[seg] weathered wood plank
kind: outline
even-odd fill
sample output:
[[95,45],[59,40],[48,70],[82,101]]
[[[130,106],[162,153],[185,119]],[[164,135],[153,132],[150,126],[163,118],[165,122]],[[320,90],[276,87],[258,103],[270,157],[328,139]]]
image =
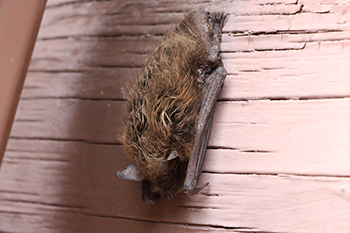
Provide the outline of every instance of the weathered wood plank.
[[[120,233],[141,232],[165,232],[174,233],[183,232],[190,233],[225,232],[234,232],[239,233],[243,231],[237,231],[233,229],[223,229],[218,227],[200,226],[182,224],[133,220],[114,217],[103,216],[99,216],[84,214],[71,213],[64,210],[50,209],[42,210],[34,209],[32,214],[22,214],[20,219],[18,217],[20,212],[15,213],[5,212],[1,212],[0,221],[5,224],[2,232],[11,231],[14,229],[15,224],[17,232],[26,233],[38,232],[37,222],[41,223],[40,232],[55,233],[58,227],[62,232],[116,232]],[[22,206],[22,209],[27,209],[31,210],[33,206],[29,204]],[[55,219],[50,219],[48,213],[49,212],[55,212]],[[23,225],[18,227],[17,221],[13,221],[13,219],[20,220]],[[9,205],[13,205],[11,201]]]
[[[218,154],[237,155],[246,156],[252,154],[259,158],[264,158],[269,166],[265,167],[260,167],[257,171],[242,160],[247,173],[249,171],[263,173],[284,173],[321,175],[350,176],[350,162],[346,152],[350,150],[350,144],[348,133],[350,126],[350,120],[345,120],[344,116],[350,115],[350,98],[340,99],[273,101],[268,100],[262,101],[218,102],[209,144],[213,148],[228,148],[230,151],[222,150],[217,151]],[[17,138],[38,138],[60,140],[75,140],[96,143],[111,143],[120,144],[122,121],[122,114],[124,107],[124,103],[120,101],[98,101],[71,99],[36,99],[34,105],[33,100],[22,100],[18,110],[19,114],[15,120],[11,136]],[[213,159],[213,163],[218,165],[216,171],[224,170],[228,172],[233,172],[241,167],[232,165],[232,170],[225,165],[225,160],[221,161]]]
[[49,138],[59,140],[73,140],[90,141],[96,143],[120,143],[121,130],[124,107],[124,102],[120,101],[78,100],[80,99],[38,99],[34,100],[24,100],[20,102],[18,109],[18,113],[15,119],[16,124],[13,127],[10,137],[31,138]]
[[[141,66],[147,58],[149,53],[154,47],[160,37],[154,37],[150,38],[123,38],[97,39],[93,38],[89,39],[73,39],[68,42],[64,39],[38,41],[36,46],[41,46],[34,53],[32,62],[30,67],[31,71],[43,70],[50,71],[61,71],[70,70],[75,71],[90,70],[102,67],[124,67]],[[339,60],[348,58],[347,52],[349,49],[349,32],[338,32],[336,33],[319,33],[295,35],[282,34],[264,35],[247,35],[238,37],[231,34],[223,34],[222,50],[224,60],[231,57],[238,59],[243,59],[249,57],[260,58],[266,54],[271,57],[289,57],[292,63],[297,56],[306,55],[305,59],[311,59],[316,56],[320,56],[319,60],[330,60],[331,56],[340,56]],[[337,50],[331,51],[327,49],[332,46]]]
[[53,72],[55,73],[47,72],[29,72],[27,76],[26,84],[22,92],[21,98],[24,99],[53,98],[71,98],[97,100],[123,100],[123,90],[127,90],[127,84],[136,76],[140,69],[138,68],[97,68],[91,71],[81,72]]
[[[115,159],[116,146],[110,145],[92,145],[80,142],[66,142],[11,140],[10,147],[5,158],[2,174],[12,179],[1,180],[1,195],[2,205],[1,210],[7,213],[36,213],[38,222],[46,218],[39,213],[52,212],[56,214],[56,228],[66,225],[67,229],[85,229],[88,225],[78,223],[95,216],[95,219],[105,218],[110,221],[109,227],[119,225],[120,218],[135,219],[165,223],[182,224],[169,227],[183,227],[187,224],[203,227],[213,231],[220,229],[224,230],[232,228],[240,232],[262,231],[267,232],[326,232],[331,229],[337,232],[342,232],[350,226],[347,220],[350,211],[348,199],[349,183],[348,179],[326,177],[313,177],[282,175],[243,175],[219,173],[203,173],[202,181],[209,181],[210,185],[198,195],[188,198],[179,197],[169,201],[163,201],[161,205],[150,208],[146,206],[140,201],[140,184],[118,179],[112,175],[116,169],[121,168],[128,162],[121,157],[118,163]],[[65,216],[73,216],[75,222]],[[49,222],[45,226],[53,223]]]
[[[302,0],[214,1],[197,0],[189,1],[103,1],[49,0],[40,34],[5,158],[0,174],[0,232],[7,232],[222,232],[348,232],[349,224],[349,143],[348,130],[350,126],[349,115],[349,13],[350,2],[346,0],[306,1]],[[129,163],[118,138],[124,109],[122,89],[136,74],[161,35],[172,29],[183,18],[184,13],[193,9],[222,10],[231,13],[225,28],[221,47],[224,64],[229,73],[218,103],[201,182],[210,182],[209,186],[199,194],[189,198],[180,196],[155,207],[145,207],[140,200],[140,184],[118,179],[114,173]]]
[[[225,66],[230,74],[227,78],[220,99],[231,99],[288,98],[296,99],[300,98],[331,97],[345,97],[350,95],[349,90],[348,68],[350,56],[350,42],[346,40],[319,42],[303,42],[300,49],[288,47],[288,43],[295,45],[294,41],[283,43],[278,48],[273,44],[269,47],[266,42],[268,39],[275,40],[282,39],[282,36],[264,36],[259,39],[255,38],[239,41],[234,38],[224,37],[223,48],[226,52],[222,54]],[[57,44],[62,44],[64,56],[59,53],[41,53],[42,58],[35,57],[30,69],[40,71],[56,71],[53,73],[44,73],[37,76],[37,72],[30,73],[23,94],[26,98],[30,95],[35,98],[39,96],[58,97],[113,99],[122,99],[121,87],[125,86],[138,72],[138,68],[128,68],[122,67],[127,63],[138,67],[147,59],[147,55],[133,52],[125,54],[118,52],[106,54],[102,52],[120,41],[116,40],[102,49],[94,49],[89,56],[85,55],[82,57],[96,57],[90,61],[74,57],[78,50],[74,50],[74,45],[83,46],[76,41],[68,46],[56,41],[56,50],[60,48]],[[97,59],[95,54],[105,54],[107,61]],[[44,42],[43,49],[54,46],[53,42]],[[61,95],[52,90],[64,85],[68,88],[59,88]],[[65,71],[70,70],[75,72],[56,73],[60,70]],[[122,48],[124,41],[117,47]],[[243,49],[246,44],[250,48]],[[103,66],[110,66],[110,68],[103,68]],[[111,59],[116,56],[119,59]],[[72,89],[76,93],[72,95]],[[52,55],[52,59],[47,58]],[[297,39],[293,36],[292,40]]]
[[[51,41],[38,41],[36,45],[40,47],[35,50],[29,71],[85,71],[103,67],[122,67],[140,67],[147,59],[147,54],[154,46],[155,40],[145,40],[139,39],[135,40],[125,39],[101,39],[97,40],[93,38],[80,40],[82,39],[73,40],[67,43],[66,39],[63,39]],[[140,46],[135,46],[135,44]]]
[[[132,36],[152,34],[163,34],[170,29],[183,18],[183,12],[201,9],[209,9],[213,11],[225,9],[225,11],[235,16],[230,18],[225,28],[228,31],[251,31],[258,32],[297,31],[342,30],[347,27],[346,23],[348,16],[343,13],[347,2],[333,2],[321,3],[323,2],[282,1],[274,3],[273,1],[257,1],[253,3],[249,1],[216,2],[200,1],[181,1],[176,4],[166,1],[149,2],[141,1],[119,1],[115,2],[103,1],[78,1],[73,4],[52,4],[47,11],[47,15],[38,38],[52,38],[72,36],[95,36],[99,35],[112,36],[123,36],[128,35]],[[60,27],[60,32],[54,29]],[[61,16],[66,14],[66,18]],[[75,10],[79,7],[79,11]]]

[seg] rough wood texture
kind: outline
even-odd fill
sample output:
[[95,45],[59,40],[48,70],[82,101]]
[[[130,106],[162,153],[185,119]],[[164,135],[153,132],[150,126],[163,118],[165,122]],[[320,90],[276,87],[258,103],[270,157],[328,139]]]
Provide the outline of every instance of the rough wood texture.
[[[350,63],[350,2],[345,0],[318,1],[314,0],[178,1],[97,1],[49,0],[6,153],[0,173],[0,232],[279,232],[348,232],[350,228],[350,119]],[[223,64],[229,72],[217,107],[201,182],[211,182],[200,194],[190,197],[179,196],[154,207],[145,206],[141,200],[140,184],[119,179],[114,174],[129,163],[120,144],[119,136],[124,106],[122,89],[137,72],[160,37],[182,20],[185,12],[194,9],[221,10],[231,14],[225,27],[222,45]]]

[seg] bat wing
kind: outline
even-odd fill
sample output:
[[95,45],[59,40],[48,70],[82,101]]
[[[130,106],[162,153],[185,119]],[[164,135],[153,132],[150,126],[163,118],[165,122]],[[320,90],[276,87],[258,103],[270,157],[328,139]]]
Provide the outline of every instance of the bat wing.
[[227,74],[225,69],[222,67],[217,67],[205,80],[204,88],[201,100],[201,105],[197,119],[197,125],[194,144],[193,150],[188,165],[186,178],[184,184],[184,192],[188,195],[194,195],[206,186],[208,185],[208,183],[201,187],[197,188],[197,184],[201,173],[207,145],[210,133],[214,112],[216,102]]

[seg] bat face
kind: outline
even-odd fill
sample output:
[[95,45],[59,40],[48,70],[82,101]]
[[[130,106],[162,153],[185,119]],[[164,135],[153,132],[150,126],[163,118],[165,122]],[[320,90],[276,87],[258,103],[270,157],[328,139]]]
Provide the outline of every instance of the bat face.
[[191,12],[180,25],[176,27],[174,31],[165,36],[150,57],[144,68],[138,76],[126,97],[127,103],[127,112],[125,119],[123,142],[127,153],[134,162],[125,169],[116,174],[123,179],[142,181],[143,200],[145,204],[152,205],[157,203],[162,196],[170,198],[182,190],[187,194],[191,195],[198,192],[197,183],[200,175],[212,120],[216,100],[226,75],[219,56],[219,48],[222,28],[226,17],[224,13]]
[[154,183],[151,180],[145,179],[142,180],[142,193],[143,191],[142,199],[145,204],[150,205],[154,205],[159,201],[161,196],[163,196],[167,198],[171,198],[181,191],[183,187],[185,176],[186,174],[187,162],[180,162],[177,156],[172,162],[167,162],[169,166],[173,166],[170,168],[164,168],[167,170],[161,170],[164,174],[163,178],[165,179],[162,182]]

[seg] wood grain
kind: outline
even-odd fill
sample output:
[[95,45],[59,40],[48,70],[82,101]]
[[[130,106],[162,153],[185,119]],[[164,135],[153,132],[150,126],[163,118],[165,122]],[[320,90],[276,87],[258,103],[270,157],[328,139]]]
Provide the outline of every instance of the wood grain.
[[[44,224],[55,224],[76,229],[88,229],[96,224],[97,219],[104,221],[111,221],[115,219],[114,225],[125,219],[131,221],[142,222],[147,221],[163,223],[167,221],[173,227],[183,227],[190,220],[189,224],[196,228],[209,227],[223,229],[232,227],[239,232],[263,231],[271,229],[276,232],[305,232],[305,224],[308,230],[321,232],[325,229],[344,229],[349,227],[347,219],[349,208],[349,182],[341,178],[285,175],[232,174],[224,172],[205,172],[201,179],[210,182],[209,187],[198,195],[188,198],[180,196],[170,201],[163,201],[161,205],[150,208],[140,202],[140,185],[136,183],[123,181],[114,177],[114,171],[123,167],[129,162],[122,156],[116,161],[115,156],[120,150],[119,146],[109,145],[92,145],[82,142],[54,142],[49,140],[35,141],[36,148],[32,150],[33,140],[11,140],[8,151],[8,156],[2,173],[11,179],[2,182],[3,187],[12,187],[2,190],[2,209],[7,215],[22,212],[26,215],[51,213],[55,214],[55,221]],[[79,227],[82,221],[95,217],[95,220]],[[75,215],[77,222],[64,216]],[[18,173],[18,167],[28,168]],[[305,218],[305,215],[311,215],[314,220],[310,222],[311,218]],[[324,220],[325,224],[320,226],[319,222]],[[13,202],[19,202],[14,207]],[[37,190],[41,191],[39,196]]]
[[[101,1],[49,0],[23,92],[0,173],[0,232],[270,232],[348,232],[349,226],[350,160],[348,155],[350,150],[349,120],[350,92],[349,70],[350,50],[349,17],[350,3],[345,0],[318,1],[314,0],[203,1],[199,0],[183,1]],[[209,186],[199,194],[191,197],[179,196],[172,200],[163,200],[159,206],[147,207],[142,202],[140,184],[118,179],[114,172],[123,168],[130,162],[123,149],[120,139],[124,107],[123,94],[127,85],[137,74],[161,36],[182,20],[185,12],[200,9],[229,12],[230,16],[225,26],[221,47],[224,65],[229,73],[218,101],[201,183],[210,182]]]
[[[261,156],[272,165],[260,168],[266,172],[281,173],[286,172],[296,174],[334,175],[350,176],[350,164],[342,162],[347,159],[347,151],[350,150],[349,135],[350,120],[342,118],[350,114],[350,98],[338,98],[340,99],[310,100],[301,100],[273,101],[269,100],[241,101],[223,101],[218,103],[213,124],[213,130],[209,142],[209,147],[216,150],[215,154],[225,154],[228,158],[232,155],[243,154],[244,158],[242,162],[246,160],[259,164],[257,156]],[[12,138],[24,138],[29,137],[35,139],[72,140],[103,144],[121,144],[120,138],[122,125],[122,114],[125,104],[121,101],[104,101],[68,99],[38,99],[33,103],[29,104],[32,100],[22,100],[19,106],[18,112],[22,117],[18,116],[13,127]],[[216,164],[210,167],[216,172],[225,171],[227,166],[225,158],[220,165],[215,161],[206,164]],[[244,172],[254,171],[250,164]],[[231,168],[242,169],[242,165],[235,165]],[[78,122],[76,116],[84,116]],[[234,169],[227,172],[235,172]]]

